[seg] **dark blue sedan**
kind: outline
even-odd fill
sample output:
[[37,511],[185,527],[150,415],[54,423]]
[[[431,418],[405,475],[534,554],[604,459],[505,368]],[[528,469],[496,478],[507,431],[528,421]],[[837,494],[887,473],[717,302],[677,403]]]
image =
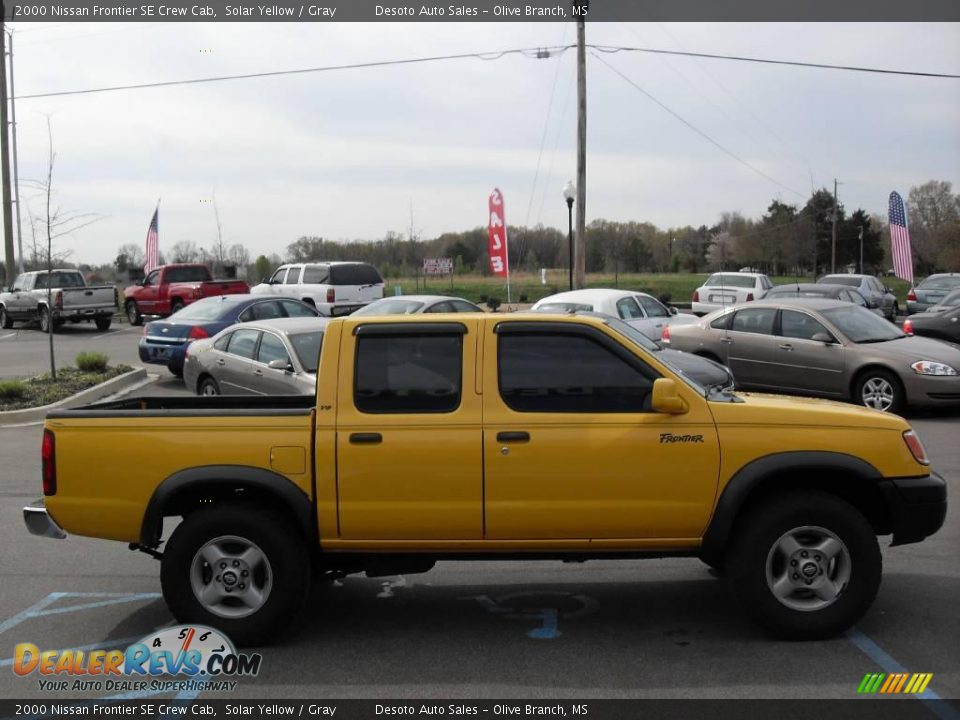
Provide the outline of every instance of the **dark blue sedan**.
[[315,317],[319,315],[316,309],[298,300],[276,296],[243,294],[208,297],[195,302],[167,318],[145,324],[139,344],[139,354],[141,361],[145,363],[165,365],[175,376],[182,377],[186,348],[194,340],[207,338],[236,323],[287,317]]

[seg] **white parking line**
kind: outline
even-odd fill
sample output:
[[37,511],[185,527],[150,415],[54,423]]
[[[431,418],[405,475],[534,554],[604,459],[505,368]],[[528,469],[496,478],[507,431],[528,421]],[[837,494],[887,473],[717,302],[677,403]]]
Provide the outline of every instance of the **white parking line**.
[[6,335],[0,336],[0,340],[5,339],[12,337],[14,337],[18,334],[16,333],[11,333]]

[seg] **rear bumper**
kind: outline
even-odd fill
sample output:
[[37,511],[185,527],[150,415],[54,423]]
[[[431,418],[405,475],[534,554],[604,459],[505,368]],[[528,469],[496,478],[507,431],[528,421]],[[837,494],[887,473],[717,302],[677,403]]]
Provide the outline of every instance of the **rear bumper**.
[[139,359],[144,363],[162,365],[174,370],[182,370],[185,360],[186,350],[188,343],[172,345],[151,344],[143,337],[138,346]]
[[896,478],[883,480],[880,484],[892,520],[893,538],[891,545],[899,545],[918,542],[935,533],[942,527],[945,519],[947,506],[946,483],[942,477],[932,472],[929,476],[918,478]]
[[67,537],[65,532],[49,514],[45,508],[43,500],[38,500],[23,508],[23,515],[25,524],[29,532],[34,535],[57,539],[63,539]]

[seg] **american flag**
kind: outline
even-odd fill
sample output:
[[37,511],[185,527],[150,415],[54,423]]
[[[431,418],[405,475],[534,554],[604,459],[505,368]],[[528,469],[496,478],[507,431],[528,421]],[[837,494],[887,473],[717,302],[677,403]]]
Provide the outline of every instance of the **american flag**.
[[892,244],[891,249],[895,276],[913,283],[913,266],[909,233],[905,208],[902,197],[895,191],[889,194],[889,224]]
[[144,274],[148,274],[159,265],[158,252],[158,212],[159,208],[157,208],[154,213],[147,233],[146,242]]

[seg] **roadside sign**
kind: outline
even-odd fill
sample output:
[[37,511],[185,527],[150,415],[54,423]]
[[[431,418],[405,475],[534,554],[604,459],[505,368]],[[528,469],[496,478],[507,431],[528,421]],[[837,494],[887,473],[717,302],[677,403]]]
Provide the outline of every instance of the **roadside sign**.
[[423,270],[425,275],[445,275],[453,273],[453,258],[425,258],[423,261]]

